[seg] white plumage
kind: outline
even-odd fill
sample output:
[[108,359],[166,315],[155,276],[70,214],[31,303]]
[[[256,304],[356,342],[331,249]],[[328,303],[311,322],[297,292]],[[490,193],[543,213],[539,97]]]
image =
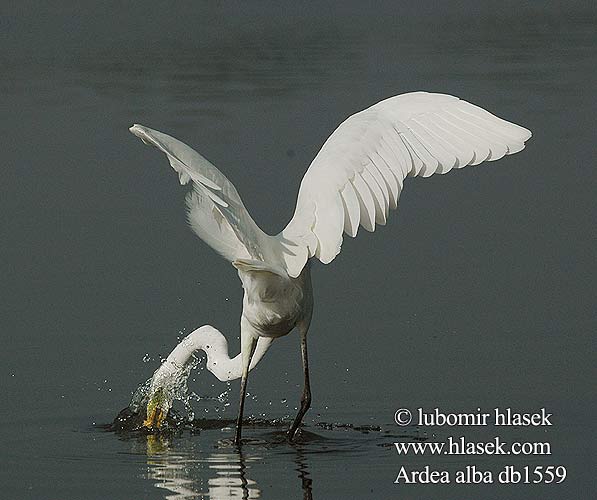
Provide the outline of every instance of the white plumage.
[[265,234],[252,219],[234,186],[217,168],[199,154],[175,138],[140,125],[135,125],[129,129],[146,143],[154,145],[166,154],[172,167],[179,175],[181,184],[193,183],[193,190],[187,195],[188,219],[194,232],[238,269],[245,291],[241,321],[241,405],[237,430],[237,442],[240,438],[243,397],[251,359],[258,339],[269,339],[259,351],[262,356],[273,338],[287,333],[297,326],[301,332],[305,378],[301,410],[290,431],[293,436],[310,402],[306,348],[306,336],[312,313],[312,296],[308,260],[314,257],[327,265],[340,253],[344,233],[355,237],[360,225],[368,231],[386,223],[390,209],[396,209],[405,179],[409,176],[428,176],[447,173],[452,169],[494,160],[521,151],[532,133],[527,129],[504,120],[474,105],[450,95],[416,92],[389,98],[349,117],[329,137],[309,167],[301,183],[294,215],[285,228],[275,237]]
[[498,159],[505,155],[520,151],[532,134],[527,129],[505,121],[472,104],[449,95],[415,92],[390,98],[352,116],[342,123],[328,139],[311,164],[301,183],[296,210],[293,218],[278,238],[284,246],[283,256],[286,268],[291,276],[298,276],[307,258],[314,256],[324,263],[330,263],[340,251],[343,231],[354,238],[360,225],[368,231],[374,231],[376,224],[385,225],[389,209],[396,207],[406,176],[427,177],[435,173],[444,174],[452,169]]

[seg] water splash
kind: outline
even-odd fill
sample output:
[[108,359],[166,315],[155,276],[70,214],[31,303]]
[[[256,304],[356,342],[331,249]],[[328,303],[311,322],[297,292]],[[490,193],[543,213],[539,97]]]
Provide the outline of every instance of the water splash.
[[[153,375],[138,387],[133,394],[129,406],[130,410],[134,413],[150,413],[147,407],[153,404],[159,406],[165,417],[176,401],[181,403],[184,408],[185,420],[190,422],[194,420],[196,413],[192,403],[197,402],[213,401],[219,404],[212,409],[217,413],[223,412],[230,406],[229,397],[231,389],[231,385],[228,381],[226,389],[216,396],[206,395],[200,395],[188,388],[188,380],[196,381],[195,377],[191,378],[193,370],[201,371],[206,368],[204,361],[193,354],[185,363],[180,364],[170,359],[166,359]],[[206,414],[210,409],[204,408]]]
[[134,393],[128,406],[134,413],[142,413],[152,404],[159,406],[165,417],[175,401],[180,401],[184,407],[187,420],[193,421],[195,413],[192,406],[192,401],[199,401],[205,398],[188,389],[188,380],[191,372],[200,365],[201,360],[193,355],[182,365],[170,360],[166,359],[150,378],[138,387]]

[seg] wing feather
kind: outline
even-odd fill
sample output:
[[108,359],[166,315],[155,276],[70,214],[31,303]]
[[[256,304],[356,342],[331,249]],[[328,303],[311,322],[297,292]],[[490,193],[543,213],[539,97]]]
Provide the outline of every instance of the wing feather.
[[490,149],[487,143],[476,135],[471,129],[461,122],[452,114],[446,110],[442,110],[438,115],[457,136],[463,141],[471,145],[475,156],[469,165],[477,165],[486,160],[490,157],[491,153]]
[[360,205],[359,200],[351,182],[349,180],[345,185],[341,192],[345,212],[344,219],[344,231],[352,237],[355,237],[357,233],[360,220]]
[[330,262],[339,253],[342,242],[342,235],[344,227],[344,208],[341,199],[340,191],[332,198],[322,199],[315,208],[315,223],[313,229],[313,233],[317,236],[318,244],[315,256],[324,263]]
[[361,176],[371,193],[374,204],[374,212],[375,224],[385,225],[386,221],[385,216],[385,202],[383,193],[377,182],[365,164],[365,167],[361,173]]
[[368,157],[369,161],[365,164],[365,168],[373,178],[381,193],[381,198],[383,201],[382,211],[385,217],[388,212],[390,201],[390,196],[387,184],[386,183],[380,170],[380,166],[381,160],[376,152],[369,154]]
[[368,231],[373,232],[375,229],[375,204],[372,193],[360,173],[357,172],[351,181],[359,200],[360,208],[360,217],[361,225]]
[[420,122],[413,118],[410,120],[408,125],[420,143],[424,144],[431,155],[436,159],[437,159],[438,165],[436,172],[443,174],[452,169],[457,164],[457,159],[455,155],[448,150],[439,138],[430,133]]
[[494,138],[491,133],[484,129],[479,127],[472,122],[462,117],[457,110],[446,111],[451,115],[452,122],[463,130],[465,130],[472,135],[473,135],[482,142],[488,148],[489,152],[486,160],[490,161],[498,159],[504,156],[508,150],[506,144],[497,142]]
[[381,139],[388,147],[393,156],[389,157],[387,161],[388,165],[391,169],[400,187],[402,187],[404,181],[410,170],[410,165],[408,162],[409,154],[400,138],[399,133],[392,127]]
[[[446,156],[443,161],[444,169],[441,173],[445,173],[452,168],[458,168],[462,166],[472,159],[473,155],[473,149],[464,147],[464,143],[458,144],[457,138],[448,132],[442,132],[433,121],[432,113],[413,118],[413,122],[419,127],[423,133],[428,135],[438,146],[444,150]],[[446,170],[445,165],[452,165]]]
[[458,168],[470,165],[475,161],[475,151],[473,145],[462,138],[456,130],[438,114],[435,113],[430,115],[421,115],[418,119],[424,122],[428,128],[437,136],[443,138],[455,150],[458,161]]
[[395,209],[397,206],[397,200],[399,192],[399,185],[388,163],[390,156],[384,145],[382,140],[380,140],[377,151],[372,155],[375,160],[375,164],[381,175],[385,184],[389,200],[389,209]]

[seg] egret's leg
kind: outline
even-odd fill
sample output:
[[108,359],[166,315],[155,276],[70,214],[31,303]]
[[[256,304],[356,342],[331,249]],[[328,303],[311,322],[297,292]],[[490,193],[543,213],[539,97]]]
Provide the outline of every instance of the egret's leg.
[[301,349],[304,377],[304,384],[301,399],[301,406],[288,433],[288,438],[291,442],[294,439],[296,432],[305,414],[309,408],[311,403],[311,394],[309,378],[308,358],[307,349],[307,334],[308,328],[300,328],[301,342]]
[[242,428],[242,421],[246,390],[250,363],[254,353],[258,338],[250,337],[243,338],[241,333],[242,370],[240,392],[239,410],[236,429],[235,440],[236,445],[240,444]]

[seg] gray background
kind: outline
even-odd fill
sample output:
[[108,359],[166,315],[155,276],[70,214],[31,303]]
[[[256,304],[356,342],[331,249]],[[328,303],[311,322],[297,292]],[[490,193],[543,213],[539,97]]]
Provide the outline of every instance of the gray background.
[[[0,99],[2,150],[0,210],[0,368],[3,442],[0,486],[10,498],[162,498],[155,473],[177,463],[195,494],[206,492],[210,472],[203,458],[229,431],[183,437],[154,453],[145,441],[120,440],[93,425],[109,422],[186,331],[210,323],[228,335],[235,355],[242,293],[235,271],[189,231],[184,219],[184,192],[163,156],[128,134],[127,127],[138,122],[171,134],[190,144],[217,165],[235,184],[256,221],[268,232],[278,232],[292,215],[300,178],[325,139],[343,118],[386,97],[417,89],[455,94],[534,131],[526,150],[501,161],[430,178],[409,180],[387,227],[345,241],[341,255],[330,266],[313,266],[316,308],[310,336],[314,404],[305,422],[332,422],[381,425],[388,435],[339,433],[305,448],[254,446],[241,458],[229,447],[221,452],[231,464],[248,461],[249,476],[263,497],[364,498],[588,498],[595,494],[594,471],[595,289],[595,45],[596,11],[590,2],[414,2],[278,4],[172,2],[160,5],[105,3],[95,7],[22,3],[2,6],[0,22]],[[392,483],[400,465],[460,466],[439,458],[402,459],[392,452],[393,412],[402,406],[462,411],[501,406],[528,412],[544,407],[554,413],[554,426],[546,431],[512,430],[518,440],[548,439],[554,456],[516,463],[567,465],[569,479],[560,486],[397,486]],[[301,377],[297,335],[292,334],[278,342],[250,378],[248,413],[273,418],[294,414]],[[201,373],[191,387],[200,394],[219,394],[228,387]],[[507,461],[485,457],[468,461],[497,471]],[[232,385],[226,417],[235,412],[237,384]],[[197,410],[214,416],[213,403]],[[267,444],[267,431],[254,431]],[[436,429],[440,438],[453,432]]]

